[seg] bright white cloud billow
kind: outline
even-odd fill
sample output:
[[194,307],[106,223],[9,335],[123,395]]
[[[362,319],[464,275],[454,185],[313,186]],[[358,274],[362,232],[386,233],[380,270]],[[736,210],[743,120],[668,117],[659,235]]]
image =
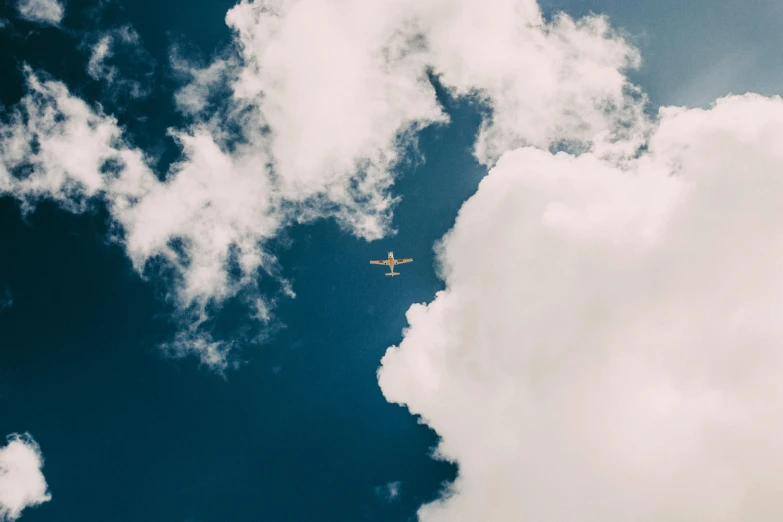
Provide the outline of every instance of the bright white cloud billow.
[[782,517],[783,419],[776,413],[783,408],[783,329],[778,315],[783,306],[783,100],[750,95],[721,99],[710,111],[664,108],[646,153],[620,167],[588,153],[577,157],[525,147],[505,154],[461,210],[455,226],[438,247],[447,288],[430,304],[410,307],[404,341],[387,352],[379,372],[380,385],[389,401],[404,403],[442,436],[440,452],[461,467],[451,497],[421,508],[421,522],[491,520],[500,522],[520,520],[602,522],[674,520],[721,522],[744,520],[771,522]]
[[476,96],[492,110],[479,135],[476,153],[483,162],[491,163],[504,151],[523,144],[545,147],[562,142],[590,142],[615,138],[619,131],[628,139],[626,127],[642,131],[641,102],[628,94],[635,91],[621,71],[640,62],[636,50],[612,32],[604,18],[591,16],[576,22],[564,14],[547,24],[536,2],[529,0],[501,0],[488,5],[477,0],[392,1],[388,0],[332,2],[321,0],[280,1],[276,2],[243,2],[228,13],[227,22],[237,31],[244,58],[235,88],[237,97],[255,99],[273,131],[273,152],[281,172],[290,177],[291,190],[326,167],[327,176],[353,171],[358,157],[382,168],[395,134],[441,118],[426,73],[429,68],[455,96]]
[[94,110],[81,100],[71,95],[62,83],[41,80],[27,68],[28,93],[14,110],[10,112],[5,125],[0,126],[0,193],[10,194],[22,201],[24,210],[31,210],[39,199],[51,199],[74,211],[83,211],[89,199],[106,192],[115,211],[124,212],[156,183],[145,163],[143,155],[125,145],[115,119]]
[[489,3],[473,0],[437,0],[429,2],[412,2],[422,13],[421,27],[427,43],[429,61],[445,86],[457,95],[474,95],[485,102],[492,112],[482,125],[475,152],[480,161],[490,165],[505,151],[523,145],[531,145],[544,148],[562,143],[587,147],[597,142],[605,146],[620,137],[624,138],[624,148],[638,144],[645,127],[641,108],[644,100],[629,83],[622,70],[639,64],[640,60],[636,50],[613,32],[604,18],[592,16],[576,21],[561,13],[550,23],[544,21],[538,3],[530,0],[500,0]]
[[[226,16],[237,43],[211,64],[186,70],[187,61],[176,55],[171,61],[177,71],[192,79],[174,98],[193,125],[171,131],[183,147],[183,159],[164,175],[156,175],[148,167],[143,153],[129,145],[113,118],[73,97],[64,85],[28,73],[29,94],[10,113],[0,136],[0,190],[26,202],[28,210],[40,198],[51,198],[78,212],[99,197],[107,203],[130,258],[142,274],[153,259],[164,259],[176,281],[172,296],[192,322],[168,347],[175,352],[195,352],[213,367],[224,368],[229,346],[212,340],[197,327],[208,317],[208,309],[256,282],[260,271],[276,274],[276,260],[265,251],[265,243],[291,222],[331,217],[360,238],[375,239],[390,233],[390,217],[396,200],[390,193],[396,165],[418,128],[446,120],[427,74],[434,72],[454,95],[477,97],[492,111],[475,149],[480,160],[491,163],[502,148],[526,143],[544,147],[569,142],[606,149],[639,114],[641,102],[625,95],[631,87],[620,71],[638,60],[633,49],[611,33],[602,18],[589,18],[577,23],[564,16],[545,24],[535,1],[505,0],[487,6],[478,0],[446,1],[282,0],[238,3]],[[107,64],[116,43],[137,41],[131,32],[97,42],[87,69],[95,77],[113,81],[115,74]],[[270,306],[253,296],[250,301],[268,318]]]
[[44,24],[57,25],[61,22],[64,14],[64,8],[62,3],[57,0],[18,0],[16,6],[21,17],[30,21]]
[[20,517],[22,512],[25,508],[39,505],[51,499],[45,479],[41,471],[43,464],[43,458],[39,447],[29,434],[20,435],[13,434],[7,437],[7,444],[0,448],[0,521],[13,521]]
[[382,2],[375,4],[355,1],[340,3],[306,0],[301,2],[241,3],[228,13],[227,22],[235,29],[242,52],[242,67],[233,86],[236,105],[257,107],[261,123],[271,129],[267,144],[282,196],[291,201],[312,201],[316,214],[329,214],[336,204],[338,220],[361,236],[374,240],[388,232],[388,216],[392,202],[387,193],[392,181],[391,171],[407,135],[418,127],[444,119],[427,76],[421,51],[407,30],[402,17]]

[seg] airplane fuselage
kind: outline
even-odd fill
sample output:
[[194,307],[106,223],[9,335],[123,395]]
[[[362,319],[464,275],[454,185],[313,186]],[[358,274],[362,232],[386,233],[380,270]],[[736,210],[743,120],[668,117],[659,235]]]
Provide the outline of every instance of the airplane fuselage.
[[395,272],[394,267],[399,264],[409,263],[414,260],[411,258],[407,258],[395,259],[393,252],[388,252],[387,260],[371,260],[370,263],[377,265],[385,265],[389,267],[390,271],[384,275],[391,276],[395,276],[400,274],[399,272]]

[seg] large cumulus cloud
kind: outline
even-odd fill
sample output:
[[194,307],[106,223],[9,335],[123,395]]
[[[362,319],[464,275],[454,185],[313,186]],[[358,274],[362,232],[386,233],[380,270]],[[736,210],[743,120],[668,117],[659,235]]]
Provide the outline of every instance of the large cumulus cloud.
[[621,164],[586,154],[577,156],[524,147],[505,154],[460,212],[454,227],[437,248],[447,287],[430,304],[410,307],[404,340],[385,354],[378,378],[388,400],[405,404],[441,435],[440,453],[459,463],[460,471],[450,497],[421,508],[422,522],[483,520],[504,521],[618,521],[690,520],[695,521],[778,520],[783,512],[781,466],[783,462],[783,421],[777,413],[783,405],[780,309],[783,304],[783,147],[783,99],[750,95],[720,99],[709,111],[665,107],[645,153]]

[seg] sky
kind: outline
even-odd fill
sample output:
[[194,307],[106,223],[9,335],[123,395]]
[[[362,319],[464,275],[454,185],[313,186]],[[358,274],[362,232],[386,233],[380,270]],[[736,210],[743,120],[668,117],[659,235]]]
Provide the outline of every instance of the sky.
[[[778,521],[783,513],[781,409],[783,272],[783,181],[783,76],[780,2],[641,2],[556,0],[368,0],[167,1],[7,0],[0,13],[0,521],[421,521]],[[367,262],[390,252],[415,259],[391,279]]]

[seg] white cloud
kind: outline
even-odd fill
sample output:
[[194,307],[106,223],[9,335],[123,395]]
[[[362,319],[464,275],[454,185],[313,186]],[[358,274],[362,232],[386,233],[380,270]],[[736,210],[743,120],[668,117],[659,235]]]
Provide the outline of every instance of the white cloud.
[[21,17],[27,20],[44,24],[58,25],[62,20],[64,13],[64,8],[62,3],[57,0],[18,0],[16,5]]
[[423,54],[401,14],[392,10],[387,2],[366,3],[357,1],[334,3],[317,0],[305,0],[301,2],[243,2],[228,12],[227,21],[236,32],[241,48],[243,65],[233,86],[237,105],[257,108],[262,123],[271,129],[267,145],[283,198],[296,201],[313,200],[318,214],[329,213],[329,207],[337,205],[336,218],[363,238],[375,239],[387,232],[389,213],[393,201],[386,192],[392,182],[390,170],[397,161],[402,142],[416,128],[445,118],[436,102],[433,88],[427,78]]
[[185,85],[176,92],[174,97],[176,105],[181,112],[190,116],[197,116],[205,111],[210,103],[215,103],[215,98],[226,94],[219,89],[228,82],[231,74],[238,67],[238,63],[234,57],[217,59],[208,65],[204,66],[195,65],[181,55],[180,51],[175,48],[172,53],[171,64],[174,70],[181,76],[185,78]]
[[[14,196],[22,201],[25,211],[31,210],[39,199],[51,199],[76,212],[85,210],[90,198],[105,193],[109,194],[114,211],[125,211],[157,182],[145,164],[143,155],[124,144],[121,130],[113,118],[94,110],[80,99],[73,97],[61,82],[43,81],[26,68],[28,93],[16,108],[8,114],[7,123],[0,128],[0,191]],[[124,167],[120,169],[110,168],[113,165]]]
[[[429,2],[351,1],[335,3],[320,0],[282,1],[270,2],[243,2],[228,12],[227,21],[237,31],[244,63],[234,87],[237,97],[255,99],[274,133],[273,153],[282,171],[298,179],[323,165],[350,170],[357,157],[371,157],[370,150],[386,150],[397,132],[442,119],[425,73],[431,68],[455,96],[475,96],[493,110],[478,139],[476,152],[480,160],[491,164],[504,150],[525,144],[546,147],[564,141],[590,143],[623,135],[627,140],[628,127],[637,132],[643,130],[642,100],[627,95],[636,91],[621,71],[641,63],[637,51],[612,32],[605,18],[592,16],[576,21],[562,14],[551,23],[545,22],[537,4],[531,0],[501,0],[489,6],[477,0],[437,0]],[[310,150],[306,160],[299,157],[304,148]]]
[[[153,72],[152,68],[153,60],[142,47],[138,33],[131,26],[124,26],[113,30],[104,32],[93,45],[87,67],[88,73],[93,79],[103,81],[111,90],[112,95],[116,98],[119,93],[127,93],[131,98],[138,99],[148,96],[151,91],[150,82]],[[133,66],[129,71],[123,71],[113,60],[116,56],[120,56]]]
[[414,2],[423,12],[423,30],[427,38],[430,61],[446,86],[459,95],[475,94],[493,111],[483,124],[476,145],[476,156],[484,163],[491,164],[505,151],[523,145],[531,145],[545,148],[560,142],[579,142],[584,145],[615,138],[616,134],[627,134],[627,123],[634,123],[631,129],[637,132],[643,130],[641,115],[643,98],[636,100],[627,94],[635,90],[622,73],[623,68],[637,66],[640,62],[637,50],[613,33],[605,18],[592,16],[576,21],[565,15],[558,15],[550,24],[544,21],[539,7],[534,0],[497,0],[490,5],[476,0],[439,0],[431,2]]
[[[477,0],[420,2],[380,0],[368,1],[283,0],[263,2],[243,1],[228,12],[226,22],[235,32],[235,44],[209,65],[186,70],[187,61],[174,54],[173,67],[193,79],[174,98],[193,125],[170,131],[182,145],[184,159],[163,177],[148,168],[143,153],[128,145],[114,119],[74,98],[61,83],[40,81],[30,72],[30,93],[13,112],[0,140],[0,191],[13,193],[31,209],[38,198],[51,198],[78,212],[96,198],[105,198],[134,267],[143,274],[151,259],[163,258],[176,279],[173,297],[192,323],[168,348],[176,353],[199,353],[210,365],[224,368],[229,345],[214,341],[200,329],[210,310],[245,287],[254,288],[260,270],[275,276],[280,271],[264,244],[290,223],[332,217],[359,238],[376,239],[390,233],[391,212],[397,200],[390,194],[396,164],[419,128],[446,120],[427,74],[433,71],[455,95],[475,96],[493,110],[480,135],[476,152],[480,159],[490,164],[504,147],[528,144],[544,147],[577,141],[604,154],[640,112],[641,103],[624,95],[630,88],[620,69],[638,60],[633,49],[611,33],[602,18],[589,18],[577,23],[564,16],[545,24],[534,1],[504,0],[487,6]],[[107,36],[95,46],[89,68],[94,77],[115,81],[116,73],[106,65],[116,42],[137,42],[131,32]],[[271,308],[253,296],[247,299],[268,320]],[[643,125],[632,125],[632,133],[640,134]]]
[[390,503],[398,500],[401,490],[401,481],[394,481],[388,483],[381,487],[377,487],[375,491],[377,495],[381,497],[385,501]]
[[[118,226],[117,234],[139,272],[143,274],[151,258],[162,257],[174,269],[176,282],[173,297],[183,311],[190,311],[191,329],[201,323],[209,301],[229,296],[261,266],[274,267],[260,250],[260,242],[277,230],[280,222],[272,205],[273,193],[263,172],[264,157],[240,146],[230,155],[221,150],[208,133],[196,129],[191,133],[175,134],[183,144],[186,159],[174,168],[165,182],[160,182],[147,165],[143,154],[126,143],[115,120],[72,96],[62,83],[42,80],[28,70],[28,93],[0,132],[0,191],[14,196],[23,202],[23,210],[30,211],[41,198],[52,199],[75,212],[84,211],[95,197],[104,199]],[[190,351],[201,355],[204,362],[220,370],[226,367],[225,352],[202,332],[190,331]],[[232,251],[244,278],[234,286],[227,278]],[[186,352],[181,335],[173,345]]]
[[781,467],[783,463],[782,419],[777,413],[783,406],[780,310],[783,306],[783,176],[783,100],[750,95],[720,99],[710,111],[664,107],[646,153],[620,166],[587,153],[578,157],[525,148],[506,153],[462,209],[454,227],[438,248],[447,287],[428,305],[412,305],[407,315],[410,325],[400,346],[388,349],[379,372],[379,382],[388,400],[405,404],[441,435],[440,453],[459,464],[459,476],[449,497],[421,508],[421,522],[490,520],[497,521],[627,521],[680,520],[724,522],[740,520],[775,521],[783,512]]
[[104,63],[105,59],[111,54],[110,47],[112,37],[105,34],[93,48],[91,56],[88,65],[88,72],[93,78],[98,79],[105,76],[110,82],[114,72],[115,71],[106,71]]
[[20,435],[12,434],[7,437],[7,445],[0,448],[0,521],[13,521],[20,517],[22,512],[25,508],[39,505],[51,499],[45,479],[41,471],[43,464],[43,458],[39,447],[29,434]]

